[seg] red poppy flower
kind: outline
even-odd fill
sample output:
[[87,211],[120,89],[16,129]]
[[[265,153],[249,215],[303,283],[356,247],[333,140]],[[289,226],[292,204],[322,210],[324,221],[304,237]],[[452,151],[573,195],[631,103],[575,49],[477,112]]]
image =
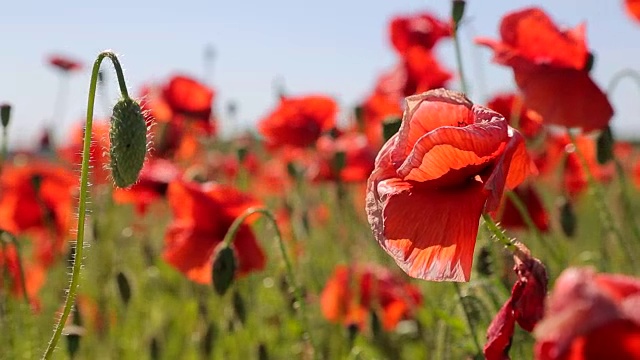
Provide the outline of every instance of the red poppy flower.
[[[322,136],[318,141],[316,147],[319,158],[312,170],[310,170],[313,180],[320,181],[338,180],[344,182],[363,182],[367,180],[374,167],[376,152],[369,144],[365,136],[357,133],[345,133],[334,139],[331,135]],[[338,159],[343,156],[342,160]]]
[[501,115],[482,106],[474,105],[460,93],[440,89],[407,98],[407,106],[399,132],[384,145],[376,160],[375,169],[368,180],[367,209],[369,223],[378,242],[409,276],[436,281],[469,281],[479,218],[483,211],[494,211],[498,207],[505,185],[512,190],[528,176],[531,167],[522,136],[508,125]]
[[163,97],[166,102],[174,113],[205,122],[209,122],[211,116],[214,94],[213,90],[194,79],[186,76],[173,76],[163,88]]
[[[531,184],[523,184],[514,189],[515,195],[523,202],[530,217],[538,230],[546,233],[549,229],[549,215],[544,206],[539,194]],[[526,228],[527,226],[518,209],[510,198],[506,198],[499,219],[500,223],[504,228],[511,229],[517,229]]]
[[503,115],[509,124],[510,125],[516,128],[527,138],[533,138],[537,136],[542,129],[542,125],[543,119],[539,114],[532,110],[525,107],[521,97],[513,93],[497,94],[488,102],[487,107]]
[[376,91],[365,100],[362,105],[362,116],[364,131],[370,143],[378,148],[383,144],[383,133],[382,129],[384,120],[391,117],[399,117],[403,114],[400,102],[401,96],[387,95],[381,92]]
[[543,264],[537,259],[532,257],[529,250],[523,244],[517,243],[518,249],[514,255],[515,264],[514,269],[518,277],[512,289],[511,296],[495,316],[487,331],[487,343],[483,350],[486,360],[500,360],[509,359],[508,354],[516,322],[524,330],[531,332],[544,315],[544,303],[547,291],[548,277]]
[[407,16],[399,16],[394,18],[391,22],[389,28],[391,42],[396,51],[403,55],[410,47],[419,46],[429,50],[433,48],[439,40],[452,35],[452,26],[451,24],[437,18],[433,14],[425,13],[414,14]]
[[629,16],[635,20],[635,21],[640,22],[640,1],[638,0],[625,0],[625,7],[627,12]]
[[48,63],[58,69],[64,72],[71,72],[79,70],[82,68],[82,64],[77,61],[67,57],[58,55],[53,55],[48,58]]
[[128,189],[116,188],[113,193],[113,197],[116,203],[128,203],[135,204],[137,212],[144,215],[149,205],[166,195],[169,183],[177,179],[180,174],[180,170],[170,161],[162,159],[154,159],[145,163],[141,171],[137,182]]
[[[259,202],[231,187],[213,183],[202,184],[179,181],[174,181],[169,186],[167,195],[174,217],[173,222],[169,225],[166,235],[163,257],[167,262],[181,271],[190,279],[198,283],[211,284],[212,278],[212,266],[214,250],[222,241],[233,221],[250,207],[259,206]],[[242,275],[252,271],[261,270],[265,264],[265,257],[249,225],[246,223],[241,226],[232,246],[235,250],[238,261],[238,273]]]
[[389,331],[394,330],[400,320],[411,318],[415,311],[422,303],[422,296],[416,287],[407,283],[397,276],[386,269],[377,265],[353,266],[340,265],[335,268],[333,275],[327,282],[321,294],[320,303],[322,312],[326,319],[332,322],[343,322],[347,325],[357,325],[361,330],[365,328],[367,318],[370,311],[381,311],[380,316],[384,328]]
[[605,128],[613,115],[613,110],[606,96],[590,78],[588,72],[589,60],[590,56],[586,47],[583,25],[568,31],[560,31],[545,12],[537,8],[530,8],[509,14],[503,18],[500,28],[502,42],[481,38],[476,41],[493,49],[495,62],[512,67],[516,82],[522,93],[527,107],[539,113],[546,123],[570,127],[581,127],[585,132]]
[[[566,133],[558,134],[551,133],[547,139],[545,146],[545,152],[538,162],[541,172],[546,173],[553,173],[560,163],[563,167],[563,187],[569,196],[573,198],[577,197],[585,191],[588,187],[588,178],[575,147]],[[576,136],[576,142],[578,149],[586,161],[589,170],[596,180],[602,182],[607,182],[612,179],[614,172],[613,164],[608,164],[602,165],[598,163],[596,154],[597,148],[596,141],[593,136],[585,135],[580,134]]]
[[277,108],[266,117],[261,120],[258,126],[260,133],[265,137],[267,142],[270,146],[277,147],[287,145],[297,147],[306,147],[314,144],[320,136],[322,132],[334,128],[338,109],[334,100],[326,96],[314,95],[315,96],[295,97],[282,97]]
[[587,268],[569,268],[563,272],[557,280],[553,291],[549,297],[545,316],[535,329],[536,344],[535,349],[536,359],[547,360],[636,359],[640,358],[640,318],[638,310],[640,306],[640,279],[616,274],[596,274],[594,270]]
[[63,250],[64,240],[71,227],[71,223],[74,218],[73,212],[75,201],[74,193],[77,187],[77,177],[71,170],[50,164],[40,163],[19,167],[4,167],[0,179],[0,228],[15,234],[20,234],[31,231],[42,232],[49,235],[46,238],[52,249]]
[[438,88],[445,87],[447,82],[452,78],[452,74],[444,69],[438,61],[432,51],[418,46],[414,46],[409,48],[403,58],[403,63],[406,76],[406,81],[404,89],[404,95],[407,96]]

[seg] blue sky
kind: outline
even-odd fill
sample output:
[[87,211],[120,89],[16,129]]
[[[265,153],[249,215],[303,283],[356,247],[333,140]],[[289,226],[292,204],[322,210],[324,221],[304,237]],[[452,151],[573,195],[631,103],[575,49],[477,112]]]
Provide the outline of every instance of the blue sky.
[[[345,109],[352,106],[370,91],[379,72],[394,65],[396,58],[388,42],[387,23],[392,16],[420,10],[429,10],[443,17],[448,16],[450,2],[446,0],[329,0],[315,2],[288,0],[250,1],[188,0],[166,2],[161,0],[57,1],[24,0],[6,2],[0,14],[0,102],[10,102],[14,107],[10,134],[13,144],[28,146],[44,124],[51,121],[58,84],[58,74],[46,65],[46,55],[58,53],[71,56],[85,62],[85,70],[72,76],[63,117],[54,120],[56,139],[63,141],[71,124],[80,122],[85,111],[90,65],[99,51],[110,48],[120,54],[131,94],[135,94],[144,82],[163,80],[176,73],[183,73],[202,78],[206,75],[203,56],[205,46],[212,43],[217,53],[211,80],[217,92],[216,106],[220,111],[231,98],[239,104],[239,124],[222,123],[224,131],[251,125],[274,105],[273,79],[282,78],[290,94],[325,93],[334,96]],[[560,24],[573,27],[584,20],[587,24],[588,45],[597,55],[593,74],[597,83],[604,88],[616,71],[626,68],[640,69],[640,25],[631,21],[624,12],[622,0],[504,1],[469,0],[466,15],[468,22],[462,31],[463,49],[471,99],[479,104],[492,92],[513,89],[511,70],[490,63],[490,51],[476,47],[471,40],[478,35],[496,37],[499,20],[506,12],[534,5],[543,7]],[[612,102],[616,111],[613,130],[620,136],[640,135],[640,92],[631,81],[624,81],[617,90]],[[109,74],[109,92],[97,100],[96,116],[107,116],[106,103],[117,100],[115,76]],[[437,48],[440,58],[452,71],[455,65],[452,44],[447,40]]]

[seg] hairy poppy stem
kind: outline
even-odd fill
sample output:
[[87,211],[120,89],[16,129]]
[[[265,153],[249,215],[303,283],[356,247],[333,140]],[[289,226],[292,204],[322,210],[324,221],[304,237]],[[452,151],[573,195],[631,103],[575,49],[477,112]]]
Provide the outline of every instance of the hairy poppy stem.
[[30,303],[29,297],[27,292],[26,281],[23,264],[21,256],[21,249],[20,244],[15,236],[11,233],[0,229],[0,242],[2,242],[3,247],[3,251],[6,257],[6,251],[5,247],[6,241],[3,235],[9,238],[9,242],[14,246],[17,256],[18,269],[19,275],[19,280],[22,285],[24,299],[27,305],[31,304]]
[[517,252],[517,248],[513,242],[513,241],[508,238],[500,228],[487,213],[482,213],[482,217],[487,228],[494,236],[498,241],[504,245],[507,249],[513,253]]
[[548,243],[543,235],[539,230],[535,224],[528,211],[526,206],[520,198],[515,192],[511,191],[506,192],[507,197],[511,200],[529,229],[533,233],[535,237],[546,249],[551,255],[555,261],[559,264],[563,264],[565,260],[563,256],[559,255],[556,251],[555,248]]
[[636,264],[634,252],[628,245],[619,229],[614,222],[612,213],[605,202],[605,196],[600,185],[595,179],[587,163],[586,159],[578,146],[575,136],[569,129],[567,132],[574,147],[581,166],[587,177],[587,179],[592,196],[594,198],[601,222],[605,225],[607,232],[614,234],[619,243],[622,248],[627,260],[631,265],[634,270],[636,270]]
[[80,193],[78,207],[77,239],[70,283],[67,293],[62,314],[56,326],[45,353],[42,359],[50,359],[56,347],[61,335],[66,322],[73,306],[79,282],[83,256],[86,212],[86,208],[88,195],[88,185],[90,150],[92,130],[93,115],[99,71],[101,63],[105,57],[108,57],[112,62],[116,72],[122,97],[128,99],[129,97],[121,65],[115,54],[111,51],[107,50],[100,53],[96,59],[93,66],[89,90],[82,158],[80,185]]
[[453,282],[454,287],[456,291],[457,297],[465,315],[465,319],[467,323],[469,330],[470,334],[472,338],[477,351],[477,355],[483,353],[483,350],[477,338],[477,332],[474,324],[471,318],[470,312],[464,300],[460,286],[457,282]]
[[268,209],[262,208],[249,208],[244,213],[234,220],[225,236],[223,240],[223,246],[230,246],[234,240],[236,235],[244,221],[249,217],[255,214],[260,214],[267,218],[275,228],[276,236],[281,254],[286,267],[287,276],[295,298],[299,306],[299,315],[301,319],[304,330],[307,336],[315,358],[319,358],[311,330],[306,311],[306,305],[301,290],[296,281],[294,274],[293,267],[286,250],[281,233],[274,215]]

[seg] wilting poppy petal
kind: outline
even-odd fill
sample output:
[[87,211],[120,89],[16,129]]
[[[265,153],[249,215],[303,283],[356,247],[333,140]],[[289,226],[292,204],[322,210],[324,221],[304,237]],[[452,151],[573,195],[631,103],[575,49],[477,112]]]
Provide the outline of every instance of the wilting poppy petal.
[[[469,279],[479,218],[483,211],[493,211],[498,205],[505,186],[514,188],[529,174],[531,166],[521,136],[507,125],[502,116],[486,108],[474,105],[460,94],[443,90],[436,90],[407,98],[407,106],[399,132],[384,145],[376,160],[376,167],[369,179],[366,206],[370,225],[378,242],[410,276],[431,280],[465,281]],[[462,208],[458,205],[462,202],[467,205]]]

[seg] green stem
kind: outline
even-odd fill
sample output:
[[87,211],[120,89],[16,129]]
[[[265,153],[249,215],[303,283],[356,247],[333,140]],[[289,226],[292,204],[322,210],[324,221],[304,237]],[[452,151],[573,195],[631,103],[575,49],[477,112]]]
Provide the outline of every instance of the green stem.
[[500,228],[487,213],[482,213],[482,217],[487,228],[495,237],[498,241],[504,245],[508,250],[514,253],[518,250],[514,243],[508,238]]
[[569,130],[567,132],[573,145],[582,168],[586,175],[590,190],[595,202],[601,221],[609,233],[614,235],[621,246],[628,262],[630,262],[633,269],[636,270],[636,265],[634,253],[629,247],[618,227],[615,225],[613,216],[605,201],[605,195],[599,183],[595,179],[591,172],[586,159],[578,146],[575,135]]
[[80,193],[78,207],[77,239],[70,283],[67,293],[62,314],[56,326],[45,353],[42,359],[50,359],[55,350],[73,305],[77,291],[79,282],[83,256],[86,212],[88,193],[88,186],[89,166],[93,116],[97,85],[100,66],[104,58],[107,57],[111,60],[116,71],[122,97],[126,99],[129,97],[121,65],[116,56],[113,52],[108,50],[100,53],[94,63],[92,73],[89,90],[82,159],[80,185]]
[[538,242],[540,242],[547,250],[558,264],[562,264],[565,259],[556,252],[554,247],[549,244],[541,233],[533,220],[530,215],[525,204],[515,192],[511,191],[507,191],[506,194],[516,208],[529,229],[534,235]]
[[300,288],[296,281],[292,264],[286,250],[281,233],[274,215],[269,210],[262,208],[249,208],[240,216],[234,220],[223,240],[223,246],[231,246],[240,227],[249,216],[256,214],[260,214],[267,218],[274,226],[279,247],[286,268],[287,276],[295,298],[299,306],[299,315],[301,319],[304,330],[311,345],[313,354],[315,358],[319,358],[317,350],[308,320],[306,309],[306,305]]
[[459,36],[459,24],[455,24],[454,27],[453,36],[455,51],[456,62],[462,90],[463,93],[467,94],[468,88],[467,89],[466,79],[464,73],[461,48]]
[[625,214],[627,221],[631,226],[632,231],[637,243],[640,243],[640,229],[638,225],[633,216],[634,212],[633,207],[631,201],[631,196],[628,185],[626,179],[626,175],[622,165],[618,159],[614,159],[615,164],[617,173],[619,180],[621,191],[621,201],[623,205]]
[[636,70],[630,69],[622,69],[614,74],[609,83],[607,89],[607,94],[610,98],[615,89],[616,89],[621,80],[628,78],[633,80],[640,89],[640,74]]
[[477,338],[477,332],[474,325],[469,311],[463,299],[462,293],[460,287],[460,286],[457,282],[453,282],[454,288],[455,288],[458,300],[462,307],[469,330],[470,334],[472,338],[478,354],[482,354],[482,348]]
[[7,127],[3,127],[2,130],[2,139],[1,156],[0,163],[4,164],[8,156],[8,131]]

